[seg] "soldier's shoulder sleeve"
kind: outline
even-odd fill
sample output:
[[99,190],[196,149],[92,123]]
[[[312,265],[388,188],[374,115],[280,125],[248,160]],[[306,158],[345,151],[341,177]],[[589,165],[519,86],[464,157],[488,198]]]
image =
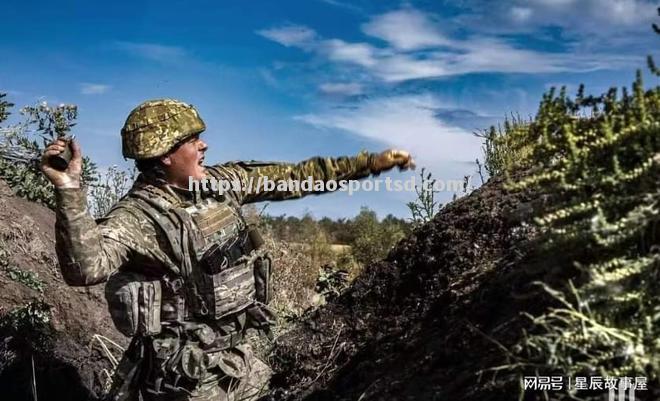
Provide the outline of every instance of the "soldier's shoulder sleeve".
[[56,250],[62,274],[67,284],[79,286],[96,284],[105,280],[114,271],[129,261],[138,250],[147,247],[144,226],[147,222],[140,220],[139,216],[125,208],[116,208],[102,219],[94,220],[87,209],[86,195],[84,189],[56,189]]

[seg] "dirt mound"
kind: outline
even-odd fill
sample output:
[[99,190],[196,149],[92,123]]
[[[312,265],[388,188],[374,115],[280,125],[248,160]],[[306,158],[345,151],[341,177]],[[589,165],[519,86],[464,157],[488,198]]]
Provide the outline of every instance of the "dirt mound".
[[109,360],[100,349],[101,345],[92,336],[101,335],[124,346],[128,341],[113,327],[103,295],[102,287],[76,288],[69,287],[63,280],[58,268],[54,247],[54,213],[47,208],[14,196],[5,182],[0,180],[0,287],[0,340],[0,393],[3,400],[32,400],[32,360],[34,359],[35,380],[39,400],[81,400],[95,397],[107,381],[106,370],[110,368]]
[[348,292],[334,302],[311,314],[295,329],[279,339],[271,360],[277,372],[273,382],[278,397],[294,399],[351,399],[486,400],[517,399],[518,388],[499,388],[489,381],[488,374],[478,375],[479,370],[494,366],[503,360],[503,351],[498,344],[511,345],[515,339],[510,333],[520,334],[525,323],[518,316],[520,310],[535,312],[552,302],[538,293],[531,299],[514,294],[530,293],[529,282],[544,278],[523,268],[525,243],[534,236],[531,228],[520,224],[541,200],[519,193],[514,195],[502,190],[502,181],[492,180],[477,191],[448,205],[431,222],[416,230],[413,235],[399,243],[386,260],[368,267]]

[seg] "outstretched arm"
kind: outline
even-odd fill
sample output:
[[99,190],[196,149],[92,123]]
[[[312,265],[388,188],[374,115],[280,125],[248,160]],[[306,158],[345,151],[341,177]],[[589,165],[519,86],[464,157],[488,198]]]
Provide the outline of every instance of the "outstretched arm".
[[414,162],[412,158],[407,152],[398,150],[388,150],[381,153],[368,153],[364,151],[353,157],[315,157],[296,164],[271,162],[232,162],[207,168],[210,175],[218,180],[223,180],[229,183],[240,183],[239,187],[233,186],[232,191],[241,204],[269,200],[281,200],[299,198],[317,191],[303,191],[302,186],[288,186],[285,190],[277,187],[267,192],[260,185],[266,177],[272,182],[289,181],[302,182],[309,179],[316,181],[320,180],[324,182],[330,181],[355,180],[379,173],[397,166],[401,169],[414,168]]

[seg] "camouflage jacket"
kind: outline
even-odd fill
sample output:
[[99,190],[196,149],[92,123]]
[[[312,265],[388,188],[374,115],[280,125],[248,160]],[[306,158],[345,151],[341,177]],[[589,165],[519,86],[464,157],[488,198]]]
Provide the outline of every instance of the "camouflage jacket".
[[[167,241],[158,232],[153,222],[145,216],[137,216],[120,208],[113,210],[105,217],[95,221],[87,210],[85,190],[81,189],[56,189],[56,249],[62,275],[69,285],[78,286],[92,285],[103,282],[117,269],[128,267],[140,271],[161,272],[178,270]],[[299,198],[308,194],[299,190],[283,191],[278,189],[265,192],[256,187],[258,177],[267,177],[271,180],[307,180],[310,176],[314,180],[346,180],[363,178],[373,173],[371,169],[373,154],[362,152],[353,157],[325,158],[315,157],[296,164],[251,162],[233,162],[207,167],[207,174],[213,173],[214,177],[241,182],[241,188],[235,188],[229,193],[239,205],[263,201],[273,201]],[[200,194],[179,190],[166,186],[167,191],[177,196],[183,206],[194,204],[200,198]],[[140,176],[133,189],[140,184]],[[251,182],[253,188],[247,188]]]

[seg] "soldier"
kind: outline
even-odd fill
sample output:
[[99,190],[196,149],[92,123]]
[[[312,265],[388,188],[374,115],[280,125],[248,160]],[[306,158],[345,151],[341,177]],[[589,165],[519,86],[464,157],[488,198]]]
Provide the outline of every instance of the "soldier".
[[[227,400],[254,399],[267,387],[269,368],[254,356],[243,338],[250,327],[267,333],[275,317],[267,306],[271,296],[270,280],[272,265],[258,232],[246,223],[241,213],[241,205],[253,202],[299,198],[307,194],[298,189],[265,191],[256,187],[258,177],[267,177],[271,180],[343,180],[363,178],[397,166],[402,169],[415,167],[408,152],[391,150],[378,154],[362,152],[353,157],[327,158],[316,157],[296,164],[243,161],[203,166],[207,146],[199,136],[207,127],[191,105],[168,99],[145,101],[130,113],[121,132],[123,157],[135,159],[140,174],[128,194],[119,201],[106,216],[96,221],[87,213],[85,192],[80,183],[82,161],[80,145],[74,141],[70,144],[73,156],[66,171],[55,170],[46,163],[49,156],[60,154],[68,144],[60,139],[49,145],[44,153],[41,165],[42,171],[56,187],[56,250],[63,278],[71,286],[88,286],[107,281],[105,292],[114,325],[132,340],[117,369],[110,394],[112,399],[177,400]],[[189,179],[202,180],[209,177],[241,183],[241,187],[225,193],[189,187]]]

